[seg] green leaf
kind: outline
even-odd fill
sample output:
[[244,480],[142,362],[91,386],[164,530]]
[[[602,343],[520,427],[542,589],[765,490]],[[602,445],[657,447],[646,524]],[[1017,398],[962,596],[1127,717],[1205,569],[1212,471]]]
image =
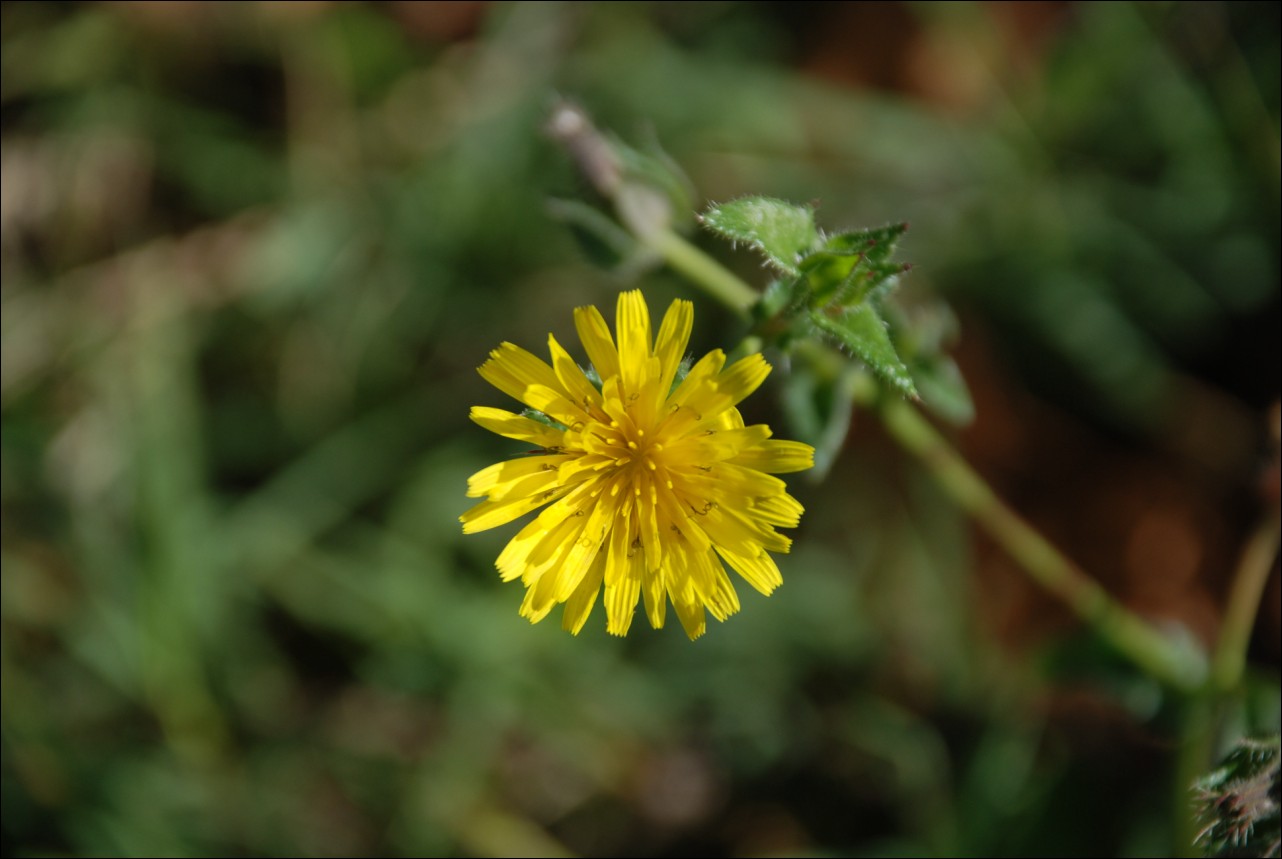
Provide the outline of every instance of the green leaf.
[[793,302],[796,291],[796,280],[774,280],[769,283],[752,310],[755,318],[758,322],[772,318],[786,311],[789,305]]
[[852,306],[870,298],[877,298],[889,292],[898,283],[898,275],[908,268],[905,264],[890,262],[898,239],[908,228],[902,223],[874,229],[841,233],[825,239],[821,249],[806,256],[799,265],[810,287],[811,305],[816,307],[831,303],[846,307]]
[[958,335],[959,323],[948,304],[938,297],[917,295],[905,300],[890,300],[878,304],[897,351],[908,366],[926,408],[954,425],[966,425],[974,419],[974,407],[967,386],[956,363],[945,351]]
[[847,310],[841,316],[835,317],[819,310],[811,311],[811,322],[840,345],[862,360],[885,382],[893,386],[906,396],[916,399],[918,394],[911,375],[895,349],[885,323],[871,303],[863,303]]
[[[619,189],[626,194],[626,185],[638,185],[655,193],[664,203],[666,225],[683,231],[688,227],[694,204],[692,184],[675,160],[661,147],[657,137],[651,134],[644,144],[644,149],[630,146],[615,135],[607,135],[608,142],[619,162],[623,174],[625,189]],[[616,205],[621,199],[616,195]]]
[[836,254],[860,255],[871,263],[880,263],[888,261],[894,251],[897,241],[908,229],[908,223],[900,223],[872,229],[846,232],[829,237],[824,244],[824,251]]
[[548,210],[551,215],[569,226],[572,233],[590,262],[603,268],[618,268],[639,258],[644,250],[639,242],[611,218],[592,206],[575,200],[552,199],[548,201]]
[[852,418],[854,374],[867,372],[853,365],[847,365],[839,375],[819,374],[803,362],[799,362],[786,377],[782,393],[785,414],[795,437],[815,447],[813,468],[809,473],[809,479],[819,481],[829,472],[844,444]]
[[954,360],[948,355],[937,355],[927,360],[913,363],[912,376],[920,392],[923,403],[931,411],[953,425],[962,426],[969,424],[974,419],[974,406],[967,386]]
[[[800,266],[808,291],[810,307],[821,307],[833,301],[846,287],[859,263],[859,257],[851,254],[835,254],[824,251],[820,251],[808,255],[801,261]],[[839,302],[845,304],[858,302]]]
[[706,227],[733,241],[749,243],[766,256],[767,260],[784,272],[794,275],[799,273],[799,264],[803,256],[815,246],[819,237],[814,221],[813,209],[766,197],[748,197],[713,206],[704,213],[702,220]]
[[812,328],[805,319],[808,308],[808,290],[804,276],[772,281],[752,309],[754,324],[753,333],[765,343],[786,350],[796,337],[810,337]]

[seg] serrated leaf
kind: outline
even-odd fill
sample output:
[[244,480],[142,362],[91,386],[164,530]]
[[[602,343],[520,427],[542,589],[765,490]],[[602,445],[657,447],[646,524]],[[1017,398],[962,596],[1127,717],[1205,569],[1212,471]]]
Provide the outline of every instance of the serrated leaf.
[[897,276],[908,267],[902,264],[889,262],[897,241],[907,228],[907,224],[898,224],[874,229],[842,233],[826,238],[821,249],[807,255],[798,267],[806,275],[810,289],[812,307],[832,304],[848,307],[887,294],[898,282]]
[[867,279],[858,285],[858,290],[864,300],[879,301],[895,289],[899,283],[899,275],[911,267],[905,264],[880,263],[871,265],[868,269]]
[[837,318],[817,310],[811,313],[811,322],[840,345],[860,359],[881,379],[909,397],[918,398],[918,393],[910,373],[895,349],[886,326],[875,308],[870,303],[863,303],[847,310]]
[[748,197],[713,206],[704,213],[703,222],[708,228],[733,241],[748,243],[765,255],[768,261],[787,274],[797,275],[802,257],[812,249],[818,240],[813,211],[809,206],[800,206],[767,197]]
[[908,229],[908,223],[900,223],[872,229],[840,233],[829,237],[825,240],[823,250],[834,254],[861,255],[870,262],[885,262],[892,255],[898,240]]

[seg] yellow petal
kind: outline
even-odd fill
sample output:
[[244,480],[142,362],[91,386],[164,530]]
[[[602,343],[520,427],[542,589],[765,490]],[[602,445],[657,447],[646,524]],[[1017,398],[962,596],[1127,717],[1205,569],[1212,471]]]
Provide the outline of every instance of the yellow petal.
[[605,320],[597,308],[589,306],[576,308],[574,312],[575,326],[585,350],[593,366],[602,380],[619,375],[619,356]]
[[478,406],[471,409],[470,419],[486,429],[505,437],[532,443],[542,448],[553,449],[560,445],[562,441],[563,431],[523,416],[502,409]]
[[496,566],[503,581],[510,581],[523,576],[526,571],[529,555],[545,534],[547,528],[536,518],[529,523],[514,537],[507,544],[496,561]]
[[661,567],[653,570],[647,570],[641,581],[641,589],[648,620],[653,628],[658,629],[664,627],[667,601],[667,590],[665,580],[665,570]]
[[687,586],[675,592],[670,586],[669,595],[680,622],[687,635],[691,640],[695,640],[703,635],[706,631],[706,616],[703,603],[686,581]]
[[799,523],[801,515],[804,511],[804,507],[787,493],[774,495],[763,499],[757,499],[752,508],[752,515],[764,522],[780,527],[796,527]]
[[647,361],[651,356],[651,333],[648,309],[639,290],[620,293],[617,301],[616,322],[621,377],[626,395],[639,394],[644,377]]
[[715,382],[718,393],[731,397],[732,405],[738,403],[756,390],[770,373],[771,367],[760,353],[744,357],[720,373]]
[[668,461],[689,467],[733,459],[765,442],[771,432],[768,426],[760,424],[736,429],[718,429],[708,428],[701,431],[695,430],[689,435],[666,448]]
[[763,551],[754,556],[739,555],[718,545],[715,551],[753,587],[764,595],[770,595],[782,582],[782,578],[772,557]]
[[[725,353],[718,349],[707,354],[694,365],[685,378],[667,401],[667,410],[674,415],[682,410],[694,412],[688,405],[691,399],[705,395],[713,380],[721,370],[726,359]],[[703,420],[703,416],[695,412],[693,421],[698,422]],[[671,414],[667,420],[673,419]]]
[[739,554],[755,554],[761,550],[762,543],[757,531],[746,517],[729,515],[717,504],[704,504],[697,515],[692,516],[693,527],[701,531],[710,544],[718,547],[727,548]]
[[[706,485],[720,496],[742,499],[773,496],[786,493],[786,485],[783,480],[753,469],[727,462],[719,462],[711,465],[706,473]],[[734,506],[744,506],[741,500]]]
[[785,473],[805,470],[813,467],[814,448],[801,442],[781,440],[762,441],[759,445],[740,450],[732,460],[734,464],[769,473]]
[[758,387],[770,372],[770,367],[759,353],[741,359],[711,380],[702,377],[692,386],[687,385],[694,374],[694,369],[668,403],[680,403],[681,411],[671,415],[663,429],[670,434],[681,435],[694,430],[701,430],[722,420],[721,416]]
[[703,551],[695,551],[690,547],[688,568],[696,593],[700,600],[717,620],[722,621],[740,610],[740,602],[723,566],[711,548]]
[[538,495],[502,501],[483,501],[471,508],[459,517],[465,534],[475,533],[505,524],[521,516],[554,499],[569,490],[557,488]]
[[662,396],[666,397],[685,353],[692,327],[693,309],[691,302],[677,299],[672,302],[663,319],[656,340],[654,352],[660,361],[659,378],[659,385]]
[[[491,500],[501,500],[507,496],[525,497],[552,487],[558,483],[557,469],[569,457],[553,455],[549,456],[531,456],[502,462],[486,467],[469,478],[467,496],[472,497],[489,496]],[[542,478],[531,482],[529,478]]]
[[570,394],[570,399],[579,404],[585,412],[591,413],[594,409],[599,410],[601,406],[601,396],[599,392],[586,377],[583,372],[556,340],[553,335],[549,334],[549,349],[553,362],[553,369],[564,390]]
[[645,573],[644,554],[636,540],[636,529],[635,520],[627,519],[616,525],[611,535],[605,574],[605,602],[607,613],[607,631],[612,635],[625,636],[629,630],[641,590],[642,581]]
[[557,572],[558,580],[557,600],[563,601],[569,597],[598,555],[602,553],[613,525],[615,510],[614,505],[603,500],[598,500],[589,511],[578,536],[562,558]]
[[531,353],[513,344],[505,342],[491,352],[491,357],[477,370],[482,377],[509,396],[545,413],[568,426],[577,421],[586,420],[588,416],[581,406],[574,402],[564,389],[552,368]]
[[562,628],[575,636],[579,633],[586,621],[597,599],[601,587],[606,560],[606,552],[601,552],[598,558],[565,603],[562,620]]

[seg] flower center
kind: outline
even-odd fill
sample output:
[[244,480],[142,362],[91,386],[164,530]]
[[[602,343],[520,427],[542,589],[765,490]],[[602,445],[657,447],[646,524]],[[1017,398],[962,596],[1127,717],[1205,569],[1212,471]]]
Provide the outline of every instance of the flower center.
[[601,427],[602,431],[597,435],[606,443],[607,453],[616,468],[629,470],[631,479],[635,479],[643,473],[653,474],[663,466],[663,444],[659,442],[653,432],[639,426],[632,420],[631,415],[625,414]]

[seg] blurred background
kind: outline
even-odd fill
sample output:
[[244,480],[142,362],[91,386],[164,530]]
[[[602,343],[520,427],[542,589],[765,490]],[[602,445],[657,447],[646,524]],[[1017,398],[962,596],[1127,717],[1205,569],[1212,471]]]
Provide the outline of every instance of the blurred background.
[[[474,369],[505,338],[541,353],[549,330],[579,356],[570,310],[642,284],[655,313],[680,294],[697,301],[693,353],[734,345],[743,329],[669,272],[598,269],[548,207],[586,187],[541,128],[557,96],[570,96],[630,142],[657,141],[690,178],[696,205],[757,192],[814,204],[830,230],[911,221],[899,255],[915,264],[905,290],[945,296],[960,318],[959,358],[977,414],[956,443],[1016,508],[1137,612],[1201,649],[1213,645],[1241,547],[1261,517],[1276,515],[1279,366],[1279,9],[1271,4],[280,3],[4,3],[0,93],[2,248],[3,847],[5,855],[1137,855],[1173,853],[1190,805],[1178,773],[1184,703],[1109,653],[972,526],[872,421],[856,415],[845,448],[824,481],[790,480],[806,511],[779,591],[767,600],[742,586],[743,612],[691,644],[677,625],[608,638],[600,605],[579,637],[517,617],[521,587],[500,584],[492,562],[517,525],[463,539],[466,476],[518,447],[467,422],[470,405],[510,406]],[[1255,632],[1240,728],[1277,730],[1280,601],[1276,563]],[[696,240],[757,286],[767,277],[757,260],[700,234]],[[775,378],[747,409],[787,437]]]

